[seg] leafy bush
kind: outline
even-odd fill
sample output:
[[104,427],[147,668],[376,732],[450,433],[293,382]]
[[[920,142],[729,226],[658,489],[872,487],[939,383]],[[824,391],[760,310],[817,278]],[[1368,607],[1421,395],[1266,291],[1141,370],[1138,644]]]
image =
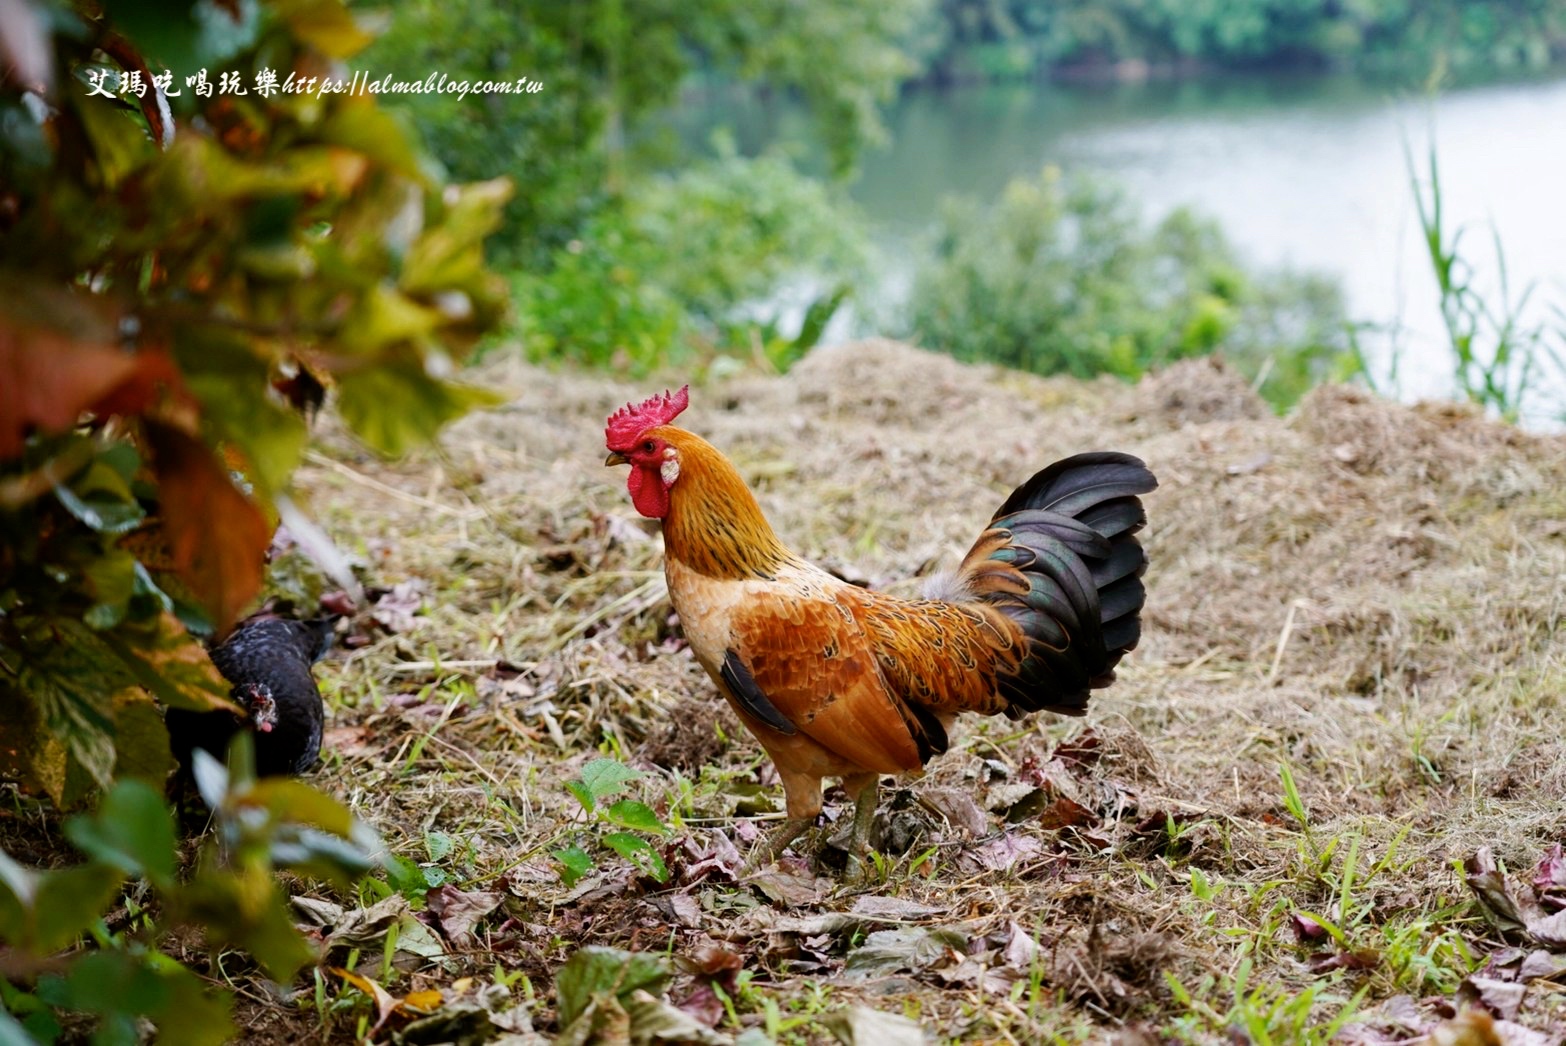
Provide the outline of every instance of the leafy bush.
[[[436,376],[501,312],[505,286],[483,268],[482,243],[508,190],[502,183],[445,189],[423,175],[418,153],[402,127],[361,98],[278,95],[240,105],[231,97],[182,91],[172,123],[158,93],[93,98],[72,78],[55,86],[57,108],[42,125],[14,87],[3,96],[8,213],[0,287],[0,367],[8,388],[0,408],[0,692],[15,769],[63,803],[78,794],[71,781],[107,785],[126,758],[143,760],[159,740],[144,687],[169,706],[220,706],[227,690],[187,631],[224,630],[255,595],[278,512],[294,513],[287,482],[304,449],[312,382],[332,381],[344,419],[374,448],[396,454],[484,397]],[[328,72],[327,55],[349,53],[362,38],[338,0],[301,0],[251,14],[237,29],[249,46],[219,60],[249,82],[267,65]],[[110,23],[82,20],[54,35],[56,69],[119,75],[165,60],[121,37],[110,45]],[[165,27],[152,41],[174,55],[201,49],[195,20],[184,39]],[[100,45],[113,46],[114,69],[105,65]],[[122,728],[133,740],[122,753],[115,742]]]
[[[515,281],[519,336],[530,358],[627,367],[636,372],[724,352],[750,356],[757,351],[783,367],[812,345],[864,266],[865,248],[858,218],[831,188],[801,175],[783,157],[742,158],[726,148],[720,157],[674,175],[648,179],[620,205],[608,208],[588,223],[581,236],[557,253],[545,272],[520,274]],[[801,310],[797,328],[786,334],[778,300],[785,289],[814,285],[814,299]]]
[[[162,784],[171,759],[157,700],[170,707],[225,708],[227,691],[196,636],[224,632],[259,592],[265,554],[278,519],[303,520],[287,491],[307,441],[307,416],[331,384],[344,420],[374,449],[397,454],[485,396],[442,377],[504,310],[505,284],[484,269],[482,246],[510,189],[504,183],[443,187],[402,125],[361,95],[260,91],[265,76],[335,77],[368,36],[340,0],[289,0],[268,6],[229,4],[11,4],[5,17],[7,76],[0,80],[0,701],[0,771],[69,808],[124,777]],[[340,871],[351,852],[274,831],[276,819],[296,814],[346,836],[351,819],[337,804],[295,783],[207,791],[209,801],[234,803],[233,819],[188,884],[173,884],[171,830],[155,794],[126,781],[110,792],[98,817],[73,821],[67,831],[90,862],[62,872],[31,872],[4,858],[0,922],[20,974],[76,940],[126,876],[145,877],[166,907],[152,929],[121,949],[101,933],[58,986],[7,987],[7,1008],[28,1007],[27,999],[100,1013],[105,1037],[121,1036],[133,1014],[180,1013],[184,1039],[210,1041],[214,1008],[187,1006],[195,982],[156,952],[157,931],[178,921],[206,927],[209,938],[242,944],[275,976],[286,977],[307,955],[279,906],[272,865]],[[197,69],[211,86],[230,76],[246,93],[196,90]]]
[[1247,274],[1215,225],[1178,209],[1151,231],[1144,230],[1136,211],[1120,192],[1085,180],[1067,180],[1051,168],[1038,180],[1014,180],[991,207],[968,200],[949,201],[939,221],[932,258],[916,272],[911,303],[911,332],[921,343],[964,359],[990,361],[1044,374],[1067,373],[1082,377],[1108,372],[1128,379],[1175,359],[1220,351],[1259,381],[1262,393],[1278,404],[1291,402],[1328,369],[1345,349],[1343,308],[1334,286],[1316,277]]

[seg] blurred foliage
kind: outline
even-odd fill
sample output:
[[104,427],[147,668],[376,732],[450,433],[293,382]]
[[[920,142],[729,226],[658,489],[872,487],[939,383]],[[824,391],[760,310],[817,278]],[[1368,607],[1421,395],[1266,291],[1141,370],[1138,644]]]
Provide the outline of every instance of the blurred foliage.
[[[201,928],[210,947],[243,947],[271,979],[286,982],[316,954],[299,934],[273,871],[283,869],[330,879],[344,890],[370,867],[366,854],[379,846],[373,835],[339,803],[291,779],[254,780],[249,734],[241,734],[228,768],[202,751],[197,753],[196,778],[215,820],[193,874],[178,875],[175,822],[160,793],[139,780],[116,783],[93,815],[78,814],[65,822],[65,834],[86,859],[67,868],[28,870],[0,851],[0,936],[9,946],[5,979],[0,980],[0,1042],[53,1042],[61,1035],[64,1014],[86,1014],[98,1018],[94,1042],[141,1042],[140,1020],[151,1020],[160,1030],[159,1042],[220,1044],[234,1035],[228,998],[158,947],[171,931],[181,926]],[[120,894],[129,878],[144,881],[151,890],[126,901],[125,918],[112,930],[101,917],[102,909]],[[87,949],[69,947],[86,936],[97,946]]]
[[533,3],[526,0],[418,0],[399,5],[390,30],[367,51],[359,64],[374,73],[419,80],[436,71],[460,77],[531,78],[545,85],[539,94],[460,97],[452,93],[399,96],[396,102],[414,117],[440,159],[457,178],[485,178],[508,173],[521,185],[498,241],[509,259],[536,270],[551,264],[571,240],[591,238],[586,227],[613,201],[634,196],[638,178],[656,167],[663,150],[649,127],[651,118],[673,104],[695,70],[795,95],[808,107],[838,171],[850,168],[858,146],[883,134],[877,108],[915,68],[898,45],[928,0],[827,0],[804,9],[791,0],[586,0],[574,3]]
[[[833,187],[800,175],[781,155],[742,158],[720,144],[718,158],[698,163],[677,174],[647,178],[620,203],[603,208],[539,273],[525,272],[515,276],[517,334],[530,358],[626,368],[638,374],[660,365],[702,365],[723,354],[756,357],[781,370],[814,344],[852,286],[866,278],[866,240],[858,216]],[[807,299],[786,310],[784,290],[791,287]]]
[[1231,68],[1288,65],[1425,73],[1432,68],[1485,72],[1542,68],[1566,55],[1566,0],[1351,0],[1204,0],[1198,3],[1166,0],[940,0],[908,40],[931,82],[1026,79],[1132,61],[1169,65],[1193,62]]
[[1056,169],[1047,169],[1040,179],[1013,181],[993,206],[966,200],[949,201],[942,214],[932,257],[917,271],[911,299],[911,333],[920,343],[964,359],[995,362],[1042,374],[1067,373],[1084,378],[1106,372],[1129,379],[1176,359],[1220,351],[1243,370],[1273,404],[1287,405],[1346,359],[1345,317],[1336,285],[1316,277],[1247,274],[1215,224],[1178,209],[1151,231],[1144,229],[1136,209],[1121,193],[1085,179],[1064,180]]
[[[60,8],[23,7],[37,34],[26,60],[51,77],[24,94],[22,66],[0,96],[0,169],[0,386],[0,695],[10,768],[66,805],[148,750],[148,690],[166,705],[201,708],[221,706],[227,690],[187,631],[225,630],[259,590],[265,553],[306,439],[306,415],[333,383],[344,418],[372,447],[398,453],[485,396],[439,377],[504,310],[505,283],[483,268],[482,244],[509,189],[503,182],[447,188],[429,178],[409,133],[365,96],[197,94],[177,70],[173,98],[148,85],[170,54],[232,72],[249,85],[264,68],[313,78],[342,74],[336,58],[357,48],[363,35],[338,0],[295,0],[246,13],[215,53],[204,25],[230,16],[206,4],[153,21],[145,51],[117,24]],[[129,72],[140,72],[144,93],[91,94],[90,74],[113,86]],[[135,752],[117,751],[119,731],[133,731]],[[129,3],[127,26],[148,12]]]
[[[498,224],[508,185],[442,186],[404,125],[363,95],[261,90],[267,73],[314,82],[348,75],[342,62],[370,38],[340,0],[81,4],[29,0],[6,5],[0,21],[0,667],[0,772],[68,808],[124,778],[162,785],[171,759],[159,707],[227,708],[227,689],[195,636],[224,632],[255,598],[278,514],[300,512],[288,498],[289,478],[305,449],[308,416],[333,386],[345,421],[374,449],[396,454],[488,395],[444,378],[505,309],[506,284],[484,268],[483,238]],[[127,876],[144,878],[175,907],[162,917],[205,926],[210,938],[242,945],[278,977],[308,957],[276,902],[273,863],[339,870],[350,851],[291,836],[289,860],[272,860],[274,817],[291,810],[344,835],[348,816],[333,802],[296,783],[264,784],[236,799],[236,835],[175,893],[157,796],[124,781],[104,799],[103,827],[67,829],[90,863],[64,872],[31,872],[6,860],[0,916],[13,959],[55,967],[48,956],[77,940]],[[44,1003],[99,1013],[112,1040],[136,1014],[183,1013],[201,999],[200,984],[156,953],[153,933],[117,950],[97,931],[98,950],[79,954],[64,981],[35,984]],[[115,863],[108,847],[156,856]],[[9,987],[6,1004],[15,1012],[27,990]],[[226,78],[245,92],[212,90]],[[40,902],[65,891],[71,903]]]

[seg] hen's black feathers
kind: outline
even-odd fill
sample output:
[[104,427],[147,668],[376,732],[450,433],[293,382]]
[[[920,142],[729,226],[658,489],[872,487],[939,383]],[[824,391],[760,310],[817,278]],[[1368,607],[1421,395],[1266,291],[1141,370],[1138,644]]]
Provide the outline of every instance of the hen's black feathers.
[[[1016,489],[999,508],[974,551],[993,549],[979,563],[965,563],[974,573],[978,595],[1017,623],[1027,638],[1027,651],[1015,673],[1001,676],[998,687],[1014,717],[1043,708],[1074,715],[1083,713],[1091,689],[1109,685],[1119,658],[1134,648],[1140,637],[1140,612],[1146,599],[1141,579],[1148,561],[1135,536],[1147,520],[1138,496],[1154,490],[1158,482],[1140,459],[1122,453],[1099,452],[1073,456],[1048,466]],[[985,561],[1006,563],[1021,573],[1028,589],[1019,592],[1014,575],[980,569]]]
[[[276,705],[276,723],[269,731],[253,731],[257,772],[260,776],[300,774],[312,768],[318,760],[324,719],[322,700],[310,667],[328,652],[333,638],[332,618],[303,621],[260,615],[240,623],[222,643],[210,649],[210,659],[233,688],[230,694],[235,703],[247,708],[254,693],[264,690]],[[248,720],[223,711],[201,713],[169,708],[166,718],[173,753],[182,767],[188,767],[193,750],[199,748],[223,759],[229,742],[238,730],[251,726]]]

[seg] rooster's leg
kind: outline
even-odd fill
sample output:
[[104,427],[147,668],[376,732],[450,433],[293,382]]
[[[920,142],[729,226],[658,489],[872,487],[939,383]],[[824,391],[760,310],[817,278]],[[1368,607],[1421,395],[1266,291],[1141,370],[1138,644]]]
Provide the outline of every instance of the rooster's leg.
[[741,874],[748,874],[776,860],[788,846],[802,834],[813,826],[815,819],[811,818],[789,818],[779,828],[775,830],[754,850],[743,866]]
[[854,820],[848,841],[849,869],[852,878],[864,878],[865,874],[862,859],[869,849],[869,836],[877,806],[878,775],[866,774],[843,779],[844,790],[855,800]]

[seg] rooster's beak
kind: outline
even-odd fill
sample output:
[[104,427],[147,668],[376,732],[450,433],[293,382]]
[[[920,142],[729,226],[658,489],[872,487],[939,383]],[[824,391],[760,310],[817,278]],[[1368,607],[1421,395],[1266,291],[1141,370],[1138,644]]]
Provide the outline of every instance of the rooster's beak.
[[615,466],[629,463],[629,459],[623,454],[619,452],[610,452],[605,461],[605,466]]

